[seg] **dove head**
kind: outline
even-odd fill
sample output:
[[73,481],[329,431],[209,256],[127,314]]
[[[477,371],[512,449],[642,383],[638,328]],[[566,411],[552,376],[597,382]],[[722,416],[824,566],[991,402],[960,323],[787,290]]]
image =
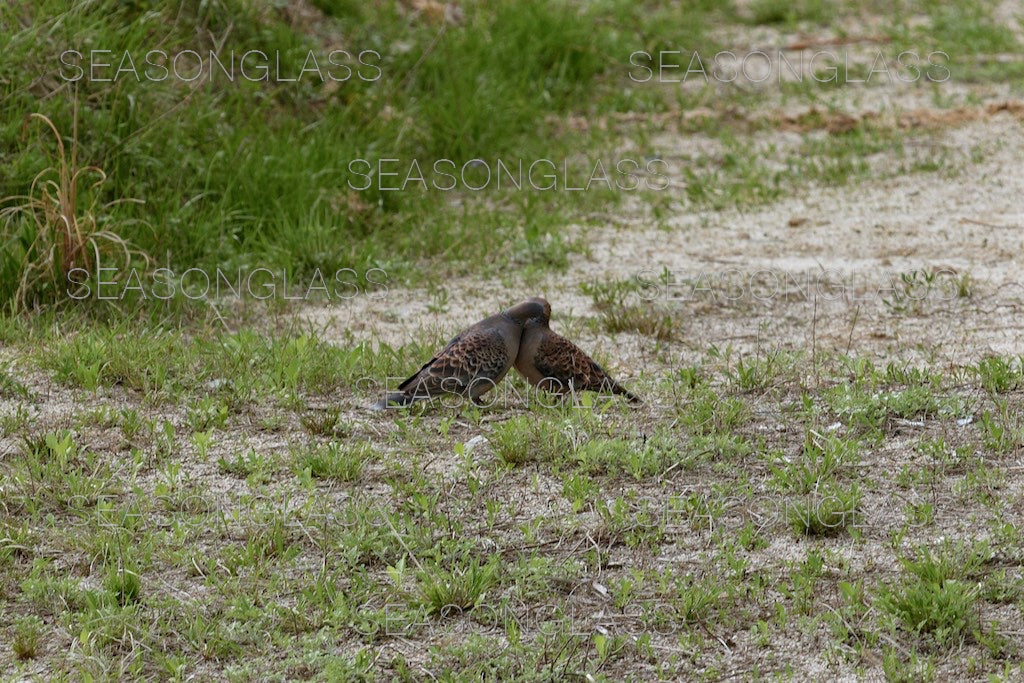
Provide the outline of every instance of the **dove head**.
[[525,325],[532,322],[536,322],[546,326],[549,322],[551,310],[550,304],[544,299],[539,297],[535,297],[526,300],[506,310],[505,314],[521,325]]

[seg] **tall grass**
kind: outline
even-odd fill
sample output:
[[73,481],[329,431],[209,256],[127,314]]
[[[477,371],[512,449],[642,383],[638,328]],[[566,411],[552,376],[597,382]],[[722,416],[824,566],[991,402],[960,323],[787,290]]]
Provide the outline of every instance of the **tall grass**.
[[40,299],[53,296],[63,285],[74,281],[73,275],[96,272],[102,254],[108,256],[107,265],[132,263],[133,258],[149,261],[145,255],[133,250],[116,230],[102,228],[101,223],[112,204],[97,206],[98,189],[108,178],[97,166],[80,166],[77,159],[77,116],[73,119],[70,149],[66,148],[62,136],[52,121],[43,114],[33,113],[24,121],[25,134],[33,123],[42,124],[45,133],[52,133],[54,149],[49,155],[50,164],[33,178],[27,194],[8,197],[0,209],[0,220],[8,229],[0,237],[0,301],[8,301],[14,310],[26,308]]
[[[575,205],[609,200],[555,192],[492,191],[458,199],[459,192],[354,190],[363,181],[348,167],[351,159],[397,158],[402,175],[413,158],[425,166],[442,157],[460,164],[475,158],[559,159],[594,142],[588,135],[564,133],[558,118],[606,106],[628,108],[627,69],[629,52],[673,42],[674,31],[712,10],[701,8],[672,17],[621,0],[581,5],[560,0],[469,1],[447,16],[415,11],[406,2],[317,0],[312,6],[241,0],[74,0],[13,0],[0,9],[0,150],[5,162],[0,175],[0,197],[30,197],[38,174],[54,166],[45,149],[24,142],[18,123],[33,113],[45,118],[60,143],[73,148],[82,168],[103,168],[105,180],[89,190],[90,201],[110,211],[95,214],[96,228],[117,224],[117,236],[163,264],[175,267],[266,267],[309,272],[314,268],[387,266],[395,277],[414,276],[425,264],[452,267],[514,261],[546,267],[563,263],[545,252],[564,248],[558,229]],[[271,82],[231,81],[218,72],[187,82],[144,69],[147,51],[215,53],[224,59],[256,49],[270,56]],[[306,75],[297,82],[274,80],[274,59],[281,61],[281,78],[294,78],[310,51],[320,57],[343,48],[352,58],[339,60],[357,70],[360,50],[379,53],[379,77],[369,68],[341,83]],[[18,298],[21,281],[37,259],[23,250],[7,258],[0,274],[0,300]],[[0,223],[0,240],[25,243],[24,214],[8,213]],[[128,51],[139,75],[127,72],[111,82],[90,79],[90,62],[112,63],[94,74],[111,79]],[[81,103],[74,135],[74,87]],[[89,50],[111,50],[91,61]]]

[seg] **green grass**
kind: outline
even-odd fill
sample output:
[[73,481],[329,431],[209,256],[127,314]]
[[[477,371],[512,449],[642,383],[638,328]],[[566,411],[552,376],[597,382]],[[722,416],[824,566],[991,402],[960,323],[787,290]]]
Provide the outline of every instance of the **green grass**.
[[958,565],[959,558],[946,552],[937,556],[927,549],[921,549],[917,557],[903,560],[905,578],[899,583],[883,590],[878,600],[880,608],[897,619],[903,627],[915,634],[928,637],[939,647],[955,646],[971,636],[978,627],[975,604],[978,598],[978,588],[965,578],[978,567]]
[[834,535],[855,526],[858,520],[861,495],[855,484],[846,489],[831,485],[826,485],[821,487],[805,499],[791,501],[788,510],[788,521],[794,533],[798,536],[825,536]]
[[636,281],[591,282],[581,284],[581,290],[592,298],[599,315],[598,324],[603,331],[613,334],[621,332],[633,332],[661,340],[671,340],[678,337],[677,321],[673,317],[670,312],[646,299],[648,295],[644,288],[645,283],[638,277]]
[[[850,192],[908,174],[943,184],[984,159],[985,149],[961,150],[957,129],[904,130],[890,111],[831,129],[830,122],[861,111],[856,86],[808,81],[761,89],[719,85],[697,88],[629,80],[631,54],[668,52],[679,65],[764,35],[773,46],[827,35],[854,39],[851,50],[947,50],[954,82],[907,85],[914,103],[984,109],[993,92],[1019,94],[1019,43],[992,3],[698,2],[467,2],[417,11],[407,2],[221,0],[176,2],[15,0],[0,10],[0,354],[0,672],[65,680],[644,680],[801,679],[809,668],[840,678],[1015,680],[1021,677],[1020,475],[1022,358],[934,346],[929,339],[878,341],[881,355],[818,336],[813,346],[768,339],[740,303],[709,310],[667,297],[683,289],[670,272],[608,281],[589,271],[590,230],[670,229],[683,212],[710,224],[757,206],[835,186]],[[513,372],[508,402],[456,410],[438,403],[381,415],[364,409],[449,340],[464,293],[485,275],[506,289],[550,285],[551,270],[593,303],[593,318],[564,317],[567,335],[629,340],[627,364],[645,386],[642,407],[590,396],[578,403],[536,401]],[[380,52],[380,80],[287,83],[61,82],[57,57],[67,47],[279,51],[285,67],[337,45]],[[666,191],[622,192],[357,190],[352,158],[390,159],[402,182],[412,160],[567,159],[576,170],[626,154],[667,159],[673,183]],[[930,293],[956,308],[984,301],[987,283],[922,267],[903,273],[876,316],[886,328],[932,314]],[[265,265],[273,299],[190,300],[200,282],[181,275],[191,265],[236,273]],[[98,263],[138,266],[142,291],[114,284],[123,301],[72,303],[64,271]],[[317,313],[337,304],[334,322],[303,322],[282,291],[346,269],[336,291],[369,299],[364,309],[317,294]],[[386,297],[411,285],[436,321],[412,330],[403,308]],[[169,301],[151,296],[157,266],[175,269]],[[367,332],[376,321],[394,327],[400,344]],[[486,178],[477,163],[466,178]]]
[[323,394],[358,381],[367,396],[383,391],[387,378],[402,376],[426,351],[416,344],[397,349],[382,345],[375,349],[367,343],[346,347],[329,344],[315,335],[295,332],[273,337],[250,330],[213,335],[165,329],[135,328],[119,323],[115,325],[96,324],[88,333],[54,339],[54,344],[38,355],[38,364],[63,385],[94,391],[103,386],[119,386],[145,395],[150,402],[173,401],[184,395],[197,398],[190,410],[189,424],[201,428],[222,423],[225,415],[255,396],[275,395],[284,402],[296,399],[300,391],[314,390]]
[[486,598],[488,591],[495,587],[499,577],[499,564],[494,562],[482,564],[474,560],[452,569],[444,569],[439,567],[423,568],[418,577],[418,595],[429,614],[444,618],[456,616],[480,606]]
[[369,443],[343,445],[336,443],[326,445],[307,450],[299,450],[294,455],[294,467],[300,472],[308,472],[310,476],[319,479],[331,479],[339,481],[355,481],[361,476],[366,461],[372,458],[372,447]]
[[1001,394],[1009,392],[1024,386],[1024,357],[1013,359],[994,356],[979,361],[974,369],[981,386],[985,391],[996,394]]
[[495,453],[502,461],[511,465],[521,465],[534,462],[550,462],[563,456],[571,447],[571,442],[563,431],[562,425],[552,421],[539,422],[529,417],[518,417],[506,421],[495,427],[489,438]]
[[[389,371],[425,353],[419,342],[388,351],[328,346],[310,334],[177,333],[140,339],[115,361],[111,351],[127,331],[93,323],[72,336],[57,336],[42,319],[17,330],[9,379],[24,384],[28,374],[86,402],[62,428],[33,420],[10,425],[17,452],[0,460],[6,519],[0,526],[0,578],[11,617],[0,622],[12,666],[45,665],[76,679],[113,667],[132,676],[171,676],[209,666],[225,679],[274,672],[284,677],[401,676],[413,660],[458,679],[496,670],[514,678],[554,668],[618,678],[658,661],[658,678],[679,678],[697,660],[712,668],[723,639],[748,634],[762,654],[814,627],[828,649],[876,653],[878,670],[897,678],[953,656],[975,657],[980,668],[1014,668],[1014,650],[1002,633],[1016,623],[1012,614],[993,616],[990,609],[1012,609],[1022,592],[1012,564],[1020,534],[1005,496],[1013,462],[976,456],[991,437],[984,426],[957,426],[958,414],[928,409],[924,432],[892,460],[878,454],[906,442],[898,428],[834,425],[832,395],[845,385],[901,415],[920,415],[921,396],[980,401],[996,425],[1019,399],[1014,390],[987,392],[988,376],[963,367],[954,383],[945,365],[892,363],[882,369],[862,358],[789,356],[757,361],[713,348],[682,370],[669,363],[652,372],[651,413],[608,405],[498,407],[455,413],[436,408],[375,421],[351,406],[371,398],[344,360]],[[968,514],[993,540],[906,555]],[[83,383],[61,359],[94,347],[99,370]],[[361,654],[397,636],[429,654],[421,661],[411,649],[382,660]],[[687,658],[659,661],[656,649],[671,641],[691,648]],[[656,559],[680,550],[694,555],[686,570]],[[63,658],[69,636],[91,655],[86,661]],[[816,395],[803,386],[813,366],[824,386]],[[779,547],[798,550],[807,560],[778,562]],[[35,407],[37,391],[3,399]],[[459,647],[444,646],[451,631],[467,632]],[[490,445],[464,446],[480,434]],[[899,571],[879,569],[890,556]]]
[[34,615],[29,615],[18,620],[15,629],[15,637],[11,647],[16,658],[23,660],[35,658],[39,653],[39,646],[41,638],[44,632],[42,620]]
[[[62,251],[63,213],[97,233],[104,229],[181,275],[189,267],[249,271],[260,266],[294,276],[350,268],[364,285],[370,268],[384,268],[392,282],[415,275],[422,266],[515,259],[528,266],[559,267],[565,247],[556,228],[565,212],[581,202],[604,202],[596,193],[581,201],[571,192],[487,191],[491,201],[452,210],[452,198],[472,191],[384,191],[384,181],[361,174],[388,158],[404,180],[414,159],[429,172],[435,160],[450,160],[452,169],[478,158],[494,168],[497,160],[560,160],[591,137],[554,135],[557,120],[617,91],[620,55],[686,23],[679,15],[667,26],[633,3],[613,2],[606,8],[580,8],[565,2],[464,3],[460,22],[441,27],[410,14],[400,3],[378,0],[362,8],[346,3],[319,3],[318,30],[309,31],[272,3],[217,2],[143,5],[105,0],[94,2],[13,3],[0,12],[5,57],[0,145],[8,159],[8,172],[0,177],[0,197],[9,198],[0,233],[5,246],[0,264],[0,298],[29,306],[62,297],[68,269],[130,265],[115,252],[96,263],[88,250]],[[222,75],[193,85],[146,67],[143,56],[152,49],[174,56],[184,50],[216,51],[222,62],[255,48],[279,58],[283,67],[264,82]],[[323,61],[335,45],[326,37],[331,31],[343,36],[351,57],[337,56],[345,65],[291,81],[311,51]],[[127,51],[140,65],[109,83],[116,67],[91,69],[88,50],[100,44],[118,66]],[[32,112],[47,116],[66,145],[63,155],[43,125],[22,132],[21,121]],[[63,194],[45,193],[31,182],[38,176],[59,183]],[[19,282],[34,263],[47,271],[19,292]],[[593,19],[608,8],[621,18],[623,30]],[[484,233],[507,245],[502,253],[476,245]],[[121,294],[129,276],[120,270],[112,291]],[[689,26],[687,36],[709,44],[696,23]],[[99,186],[77,171],[94,166]],[[86,56],[65,55],[65,65],[53,57],[71,48]],[[696,7],[687,21],[714,11]],[[521,219],[508,221],[508,208],[514,208]],[[617,93],[620,108],[632,100]]]
[[836,8],[830,3],[824,0],[801,0],[797,2],[785,2],[781,0],[757,0],[750,4],[751,21],[756,24],[796,24],[802,22],[826,24],[830,15],[834,15]]
[[[8,168],[0,178],[1,301],[21,308],[68,300],[68,271],[76,267],[71,283],[91,283],[77,294],[96,299],[99,267],[118,267],[108,291],[136,306],[140,298],[129,268],[142,271],[146,308],[155,305],[150,274],[157,265],[170,268],[175,302],[183,303],[181,276],[191,267],[247,274],[262,266],[295,282],[350,269],[351,287],[370,288],[384,273],[389,283],[435,279],[438,271],[459,273],[508,262],[539,270],[566,267],[568,252],[580,247],[565,239],[561,226],[617,201],[622,192],[498,191],[381,190],[384,179],[365,175],[384,158],[401,185],[417,161],[428,185],[438,179],[431,164],[442,158],[458,168],[477,158],[494,170],[498,160],[571,159],[578,170],[618,158],[618,134],[566,129],[568,118],[711,106],[721,110],[704,122],[720,133],[722,152],[669,163],[689,202],[715,208],[773,201],[816,179],[834,186],[879,174],[867,158],[882,153],[903,160],[881,168],[891,174],[956,168],[942,145],[907,159],[907,133],[865,121],[839,134],[807,133],[796,148],[764,151],[743,131],[734,134],[729,106],[756,106],[765,95],[740,89],[694,91],[629,80],[629,54],[699,53],[708,58],[722,48],[715,27],[756,25],[813,26],[855,11],[832,2],[759,2],[740,13],[729,3],[692,3],[681,9],[612,0],[595,4],[539,1],[461,4],[457,21],[437,23],[390,0],[366,3],[322,2],[302,21],[274,3],[233,1],[138,4],[104,0],[68,4],[47,0],[40,3],[14,2],[0,11],[3,101],[0,143]],[[1016,41],[987,3],[930,3],[921,9],[927,21],[908,29],[907,7],[888,8],[891,34],[902,49],[944,49],[954,57],[950,69],[979,67],[975,57],[1014,51]],[[323,61],[340,39],[350,52],[341,65],[294,81],[218,77],[192,84],[173,78],[158,80],[138,56],[157,49],[173,56],[186,49],[223,56],[255,49],[280,57],[282,79],[294,77],[311,52]],[[111,49],[108,61],[120,64],[125,52],[137,56],[139,77],[127,72],[110,82],[79,78],[77,58],[55,59],[65,50]],[[635,309],[610,319],[614,329],[648,328],[663,339],[675,333],[666,317]],[[796,98],[816,105],[823,90],[838,85],[784,85]],[[651,126],[638,125],[639,153],[652,158],[664,152],[650,143]],[[671,203],[666,193],[646,191],[647,199],[661,212]],[[981,62],[988,69],[1013,69],[1013,61]],[[30,113],[47,117],[53,132],[39,119],[22,128]],[[116,67],[98,67],[97,77],[111,77]],[[1007,79],[982,71],[977,78]],[[476,170],[466,180],[487,179]],[[61,216],[75,221],[75,234]]]

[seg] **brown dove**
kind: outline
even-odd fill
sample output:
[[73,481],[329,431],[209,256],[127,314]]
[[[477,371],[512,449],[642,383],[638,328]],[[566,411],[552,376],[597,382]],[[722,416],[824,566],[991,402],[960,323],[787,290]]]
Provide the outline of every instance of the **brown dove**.
[[427,400],[445,394],[467,396],[477,404],[481,396],[500,382],[511,366],[517,355],[524,325],[528,320],[544,316],[547,303],[538,299],[529,299],[498,314],[489,317],[462,331],[416,373],[399,385],[397,392],[390,393],[372,407],[379,410],[392,406],[404,406],[420,400]]
[[533,385],[554,393],[565,395],[581,391],[605,392],[625,396],[630,402],[641,403],[640,399],[620,385],[606,373],[604,369],[572,342],[549,329],[550,307],[547,301],[538,298],[530,300],[542,303],[543,307],[542,315],[533,317],[526,322],[515,363],[516,369]]

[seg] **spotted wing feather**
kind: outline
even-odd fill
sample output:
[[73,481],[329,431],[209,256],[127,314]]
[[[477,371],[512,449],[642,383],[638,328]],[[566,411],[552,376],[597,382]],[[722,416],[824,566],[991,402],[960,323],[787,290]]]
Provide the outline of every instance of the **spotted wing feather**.
[[426,398],[446,394],[479,394],[500,380],[508,369],[511,363],[505,342],[500,331],[492,328],[469,330],[453,339],[444,349],[422,367],[419,371],[400,385],[399,389],[404,395]]
[[455,346],[461,341],[466,334],[466,330],[448,342],[445,347],[428,361],[415,373],[400,384],[398,388],[399,391],[404,391],[410,387],[413,383],[422,378],[425,372],[443,357]]
[[620,385],[606,373],[602,367],[571,341],[553,332],[549,332],[538,345],[534,360],[535,366],[546,379],[542,383],[543,388],[559,393],[568,393],[574,391],[608,392],[625,396],[631,401],[639,402],[638,398]]

